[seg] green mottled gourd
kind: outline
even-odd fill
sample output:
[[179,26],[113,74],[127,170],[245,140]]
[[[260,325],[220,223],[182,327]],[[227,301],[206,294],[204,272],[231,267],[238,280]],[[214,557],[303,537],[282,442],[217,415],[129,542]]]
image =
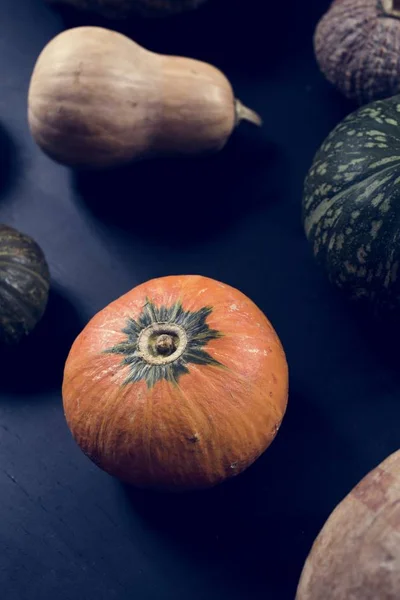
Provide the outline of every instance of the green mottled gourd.
[[49,269],[42,250],[33,239],[8,226],[0,224],[0,344],[16,344],[32,331],[43,315],[47,304],[49,289]]
[[359,109],[343,120],[328,136],[317,153],[305,182],[303,204],[303,216],[306,235],[312,246],[317,261],[325,267],[332,282],[354,299],[366,299],[379,313],[384,309],[399,309],[400,302],[400,95],[388,99],[374,102]]

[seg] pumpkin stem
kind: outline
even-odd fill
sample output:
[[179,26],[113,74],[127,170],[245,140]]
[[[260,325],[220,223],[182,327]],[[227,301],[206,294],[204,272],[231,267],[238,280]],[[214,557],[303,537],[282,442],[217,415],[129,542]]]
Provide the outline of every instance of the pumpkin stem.
[[136,355],[141,357],[146,362],[153,365],[165,365],[175,361],[183,354],[187,345],[188,341],[186,333],[183,327],[175,323],[157,323],[155,322],[150,325],[141,331],[137,342]]
[[158,354],[165,355],[169,356],[175,352],[176,348],[175,338],[173,336],[166,334],[162,334],[158,336],[158,337],[155,343],[155,349]]
[[237,98],[235,101],[236,125],[238,125],[241,121],[245,120],[254,124],[258,126],[262,126],[262,120],[260,116],[256,112],[242,104]]

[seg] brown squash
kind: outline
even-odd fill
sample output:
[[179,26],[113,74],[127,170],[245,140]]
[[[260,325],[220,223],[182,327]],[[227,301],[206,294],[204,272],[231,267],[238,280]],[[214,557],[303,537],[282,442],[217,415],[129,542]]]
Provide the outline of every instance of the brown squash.
[[74,342],[65,366],[63,389],[63,400],[67,422],[76,441],[86,455],[107,472],[136,486],[167,490],[184,490],[210,487],[242,472],[259,457],[275,438],[286,409],[288,390],[288,370],[283,348],[273,327],[263,314],[244,294],[229,286],[201,276],[173,276],[152,280],[139,286],[112,303],[94,317]]
[[400,596],[400,451],[397,451],[366,476],[338,506],[329,518],[316,540],[303,570],[295,600],[398,600]]
[[146,16],[166,16],[194,9],[206,1],[204,0],[47,0],[48,4],[59,5],[65,4],[81,10],[96,13],[110,19],[124,19],[136,13]]
[[52,40],[43,50],[36,63],[29,88],[28,111],[31,132],[38,145],[49,155],[59,162],[77,167],[110,167],[126,163],[136,159],[167,154],[191,155],[218,151],[223,147],[240,121],[244,119],[260,124],[260,118],[234,98],[230,83],[220,71],[206,63],[181,57],[163,56],[147,51],[128,38],[116,32],[96,27],[80,27],[63,32]]

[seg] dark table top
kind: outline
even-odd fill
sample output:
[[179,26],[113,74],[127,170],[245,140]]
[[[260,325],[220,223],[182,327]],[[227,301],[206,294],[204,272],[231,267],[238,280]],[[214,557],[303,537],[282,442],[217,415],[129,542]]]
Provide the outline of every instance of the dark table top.
[[[1,354],[0,405],[0,587],[3,600],[133,600],[293,599],[301,569],[313,540],[330,512],[359,479],[399,446],[400,385],[396,360],[398,349],[373,323],[342,299],[315,265],[303,233],[300,214],[303,179],[317,148],[331,128],[354,108],[325,82],[316,65],[312,50],[312,30],[329,1],[265,2],[258,0],[212,0],[198,13],[167,21],[136,22],[121,29],[151,50],[192,56],[215,64],[228,75],[239,97],[261,113],[265,121],[262,131],[243,124],[221,155],[197,161],[157,161],[106,174],[75,174],[44,156],[29,136],[26,115],[26,98],[31,70],[42,47],[63,28],[78,24],[102,24],[98,19],[54,12],[40,0],[0,0],[0,147],[1,163],[0,220],[32,235],[45,250],[52,274],[52,290],[45,318],[17,354]],[[157,495],[129,489],[96,468],[74,444],[64,421],[60,391],[64,361],[74,337],[98,310],[137,284],[156,276],[196,272],[229,283],[250,296],[270,318],[285,346],[291,373],[289,408],[281,430],[271,448],[243,476],[207,492],[182,496]]]

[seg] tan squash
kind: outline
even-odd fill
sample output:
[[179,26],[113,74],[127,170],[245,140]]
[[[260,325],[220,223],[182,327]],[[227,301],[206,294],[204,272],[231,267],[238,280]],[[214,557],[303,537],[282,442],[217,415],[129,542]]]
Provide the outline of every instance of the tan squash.
[[66,4],[83,11],[93,12],[110,19],[124,19],[136,13],[146,16],[163,16],[175,14],[194,9],[205,2],[205,0],[47,0],[48,3],[56,6]]
[[186,58],[159,55],[144,49],[128,38],[116,32],[96,27],[80,27],[61,33],[48,44],[39,56],[31,79],[28,101],[28,115],[31,132],[38,145],[50,156],[61,163],[77,167],[94,168],[116,166],[136,159],[167,154],[187,155],[214,152],[223,148],[238,123],[244,119],[260,124],[260,117],[235,100],[230,83],[219,70],[205,63]]
[[366,476],[337,507],[329,518],[316,540],[304,568],[298,588],[296,600],[398,600],[400,596],[400,451],[397,451]]

